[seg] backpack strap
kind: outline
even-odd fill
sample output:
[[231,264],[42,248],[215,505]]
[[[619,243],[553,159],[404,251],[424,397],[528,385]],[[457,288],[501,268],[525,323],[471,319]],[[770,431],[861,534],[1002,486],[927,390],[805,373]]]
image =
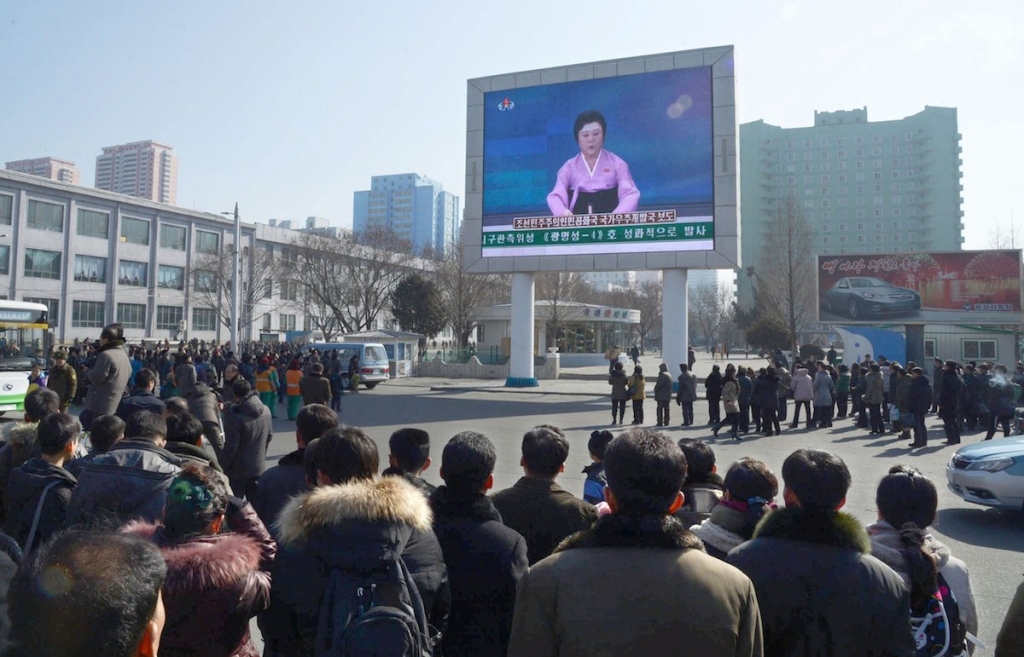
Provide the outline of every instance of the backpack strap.
[[33,542],[37,531],[45,501],[50,490],[54,488],[62,482],[58,479],[48,483],[43,489],[36,507],[32,523],[24,545],[24,553],[28,553],[31,551]]

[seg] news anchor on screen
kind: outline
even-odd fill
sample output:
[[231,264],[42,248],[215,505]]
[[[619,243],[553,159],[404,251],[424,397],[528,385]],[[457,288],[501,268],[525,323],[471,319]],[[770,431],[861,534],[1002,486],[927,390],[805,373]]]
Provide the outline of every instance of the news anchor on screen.
[[547,197],[547,203],[553,216],[636,212],[641,194],[631,176],[626,162],[603,148],[606,131],[606,122],[604,116],[596,110],[586,110],[575,119],[574,132],[581,153],[570,159],[559,169],[554,188]]

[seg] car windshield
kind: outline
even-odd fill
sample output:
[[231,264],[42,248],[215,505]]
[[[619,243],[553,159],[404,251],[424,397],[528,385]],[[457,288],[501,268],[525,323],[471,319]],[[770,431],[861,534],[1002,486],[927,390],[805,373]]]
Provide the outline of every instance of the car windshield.
[[889,283],[883,280],[875,278],[855,278],[850,281],[852,287],[857,288],[882,287],[892,287]]

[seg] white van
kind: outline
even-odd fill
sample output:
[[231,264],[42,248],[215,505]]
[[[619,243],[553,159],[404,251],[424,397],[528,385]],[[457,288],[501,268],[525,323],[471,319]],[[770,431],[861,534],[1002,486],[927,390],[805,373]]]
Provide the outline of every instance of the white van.
[[301,346],[300,352],[304,356],[308,355],[313,348],[319,352],[321,361],[325,366],[325,376],[331,375],[327,364],[331,362],[331,352],[338,352],[338,360],[341,364],[342,371],[347,378],[349,361],[354,354],[359,355],[359,370],[360,382],[368,389],[373,389],[380,383],[390,379],[390,367],[388,357],[384,345],[377,343],[313,343]]

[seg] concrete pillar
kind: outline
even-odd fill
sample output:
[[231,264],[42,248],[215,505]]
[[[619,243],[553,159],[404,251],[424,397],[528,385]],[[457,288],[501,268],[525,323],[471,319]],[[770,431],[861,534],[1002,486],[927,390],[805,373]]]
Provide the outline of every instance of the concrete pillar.
[[[541,320],[536,322],[537,323],[536,334],[537,348],[536,353],[539,355],[544,355],[547,351],[547,347],[548,347],[546,338],[547,322],[546,320]],[[553,347],[557,345],[549,345]]]
[[511,354],[509,376],[506,381],[506,387],[529,387],[538,386],[538,382],[534,375],[534,325],[535,321],[534,294],[534,272],[525,273],[512,273],[511,290]]
[[687,288],[688,270],[684,269],[663,269],[663,310],[662,345],[663,360],[675,379],[679,373],[679,363],[687,363],[688,331],[688,293]]
[[[920,324],[908,325],[905,328],[906,354],[903,364],[912,361],[924,369],[926,373],[932,372],[925,360],[924,345],[924,333],[925,325]],[[933,380],[932,384],[934,387],[935,383]],[[894,359],[890,356],[890,360]]]

